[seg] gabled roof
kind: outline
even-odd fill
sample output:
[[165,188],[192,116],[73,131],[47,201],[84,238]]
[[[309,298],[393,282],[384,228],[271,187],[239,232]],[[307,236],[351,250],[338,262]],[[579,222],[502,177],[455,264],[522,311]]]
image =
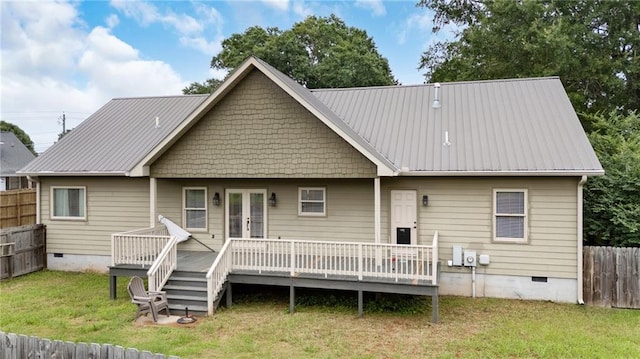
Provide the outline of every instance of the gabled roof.
[[[599,175],[603,171],[558,78],[547,78],[448,83],[440,85],[440,108],[433,108],[434,86],[428,85],[316,90],[309,90],[261,60],[251,57],[233,71],[212,95],[113,99],[20,172],[35,175],[113,175],[148,176],[150,165],[166,151],[252,71],[260,71],[353,147],[376,165],[380,176],[407,175],[429,176],[492,175]],[[160,128],[155,127],[155,116],[159,117]]]
[[379,175],[393,175],[397,170],[393,163],[383,156],[369,143],[362,138],[338,116],[319,100],[307,89],[265,62],[255,57],[250,57],[234,70],[227,78],[196,111],[184,121],[131,172],[135,175],[147,175],[149,165],[155,160],[189,129],[230,91],[252,71],[256,69],[264,74],[342,138],[376,165]]
[[117,98],[110,101],[84,121],[31,163],[19,172],[34,175],[128,175],[129,171],[195,109],[206,99],[208,95],[191,95],[189,96],[177,96],[134,98]]
[[0,177],[12,177],[16,176],[16,172],[35,158],[34,154],[16,137],[14,133],[10,132],[0,131]]
[[541,175],[603,174],[603,170],[587,138],[560,80],[556,77],[542,78],[446,83],[440,85],[440,108],[433,108],[434,85],[404,86],[319,90],[312,90],[313,94],[357,132],[360,137],[369,142],[405,174],[430,175],[500,175],[504,174]]

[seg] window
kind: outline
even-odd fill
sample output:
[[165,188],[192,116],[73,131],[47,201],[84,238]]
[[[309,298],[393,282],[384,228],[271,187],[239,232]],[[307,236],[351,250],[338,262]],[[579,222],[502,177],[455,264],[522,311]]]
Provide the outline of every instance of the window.
[[299,215],[304,216],[326,216],[326,188],[299,188]]
[[527,238],[527,190],[508,190],[496,189],[494,192],[494,237],[496,241],[526,242]]
[[183,188],[183,222],[186,229],[207,229],[207,201],[206,188]]
[[53,219],[77,219],[82,220],[86,219],[86,187],[52,187],[51,192],[52,201],[51,210]]

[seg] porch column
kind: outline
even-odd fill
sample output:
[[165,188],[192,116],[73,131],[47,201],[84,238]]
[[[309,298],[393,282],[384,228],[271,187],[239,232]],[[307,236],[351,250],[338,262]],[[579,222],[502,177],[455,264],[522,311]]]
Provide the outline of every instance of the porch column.
[[155,224],[157,220],[156,206],[157,198],[157,183],[156,178],[152,177],[150,177],[150,201],[149,205],[150,215],[150,227],[155,227]]
[[375,177],[374,180],[374,237],[376,245],[381,243],[381,202],[380,177]]

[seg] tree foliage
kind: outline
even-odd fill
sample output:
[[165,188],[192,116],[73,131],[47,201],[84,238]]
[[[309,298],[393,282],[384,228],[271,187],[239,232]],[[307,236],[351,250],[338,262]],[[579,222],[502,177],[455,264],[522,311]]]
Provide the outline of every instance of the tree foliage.
[[612,112],[609,116],[597,115],[591,116],[592,131],[589,135],[590,140],[605,170],[606,176],[590,178],[586,185],[584,209],[585,211],[584,226],[585,234],[589,244],[606,244],[618,246],[640,246],[640,118],[637,113],[633,112],[625,116]]
[[27,133],[22,130],[21,128],[14,124],[4,121],[0,121],[0,131],[11,132],[15,135],[17,139],[21,141],[25,146],[28,149],[36,156],[38,155],[34,148],[34,144]]
[[[364,30],[347,26],[338,16],[332,15],[328,17],[309,16],[301,22],[295,23],[291,29],[283,31],[275,27],[266,29],[257,26],[251,27],[239,34],[234,34],[222,42],[222,52],[212,58],[211,67],[220,70],[232,70],[242,63],[247,57],[253,55],[265,61],[307,88],[335,88],[386,85],[398,84],[393,76],[387,59],[380,55],[372,38]],[[189,86],[195,88],[206,88],[207,84],[196,83]],[[183,92],[192,94],[187,87]]]
[[223,81],[213,78],[211,78],[206,80],[202,83],[197,82],[193,82],[187,87],[182,90],[184,95],[191,94],[208,94],[213,92]]
[[556,75],[560,77],[578,113],[608,112],[613,109],[640,110],[640,1],[574,0],[524,0],[520,1],[504,0],[422,0],[418,5],[434,10],[435,31],[445,24],[454,24],[463,28],[455,40],[436,43],[423,53],[419,67],[426,70],[426,79],[432,81],[473,80]]

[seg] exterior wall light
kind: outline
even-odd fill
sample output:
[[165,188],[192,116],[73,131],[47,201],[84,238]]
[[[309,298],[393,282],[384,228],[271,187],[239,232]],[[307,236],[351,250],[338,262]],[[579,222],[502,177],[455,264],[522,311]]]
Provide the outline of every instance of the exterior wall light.
[[269,202],[270,206],[275,206],[277,201],[276,198],[276,194],[272,192],[270,198],[269,197]]
[[215,206],[219,206],[220,204],[220,196],[218,192],[216,192],[213,197],[212,202]]
[[422,204],[424,207],[428,206],[428,197],[427,195],[423,195],[422,198]]

